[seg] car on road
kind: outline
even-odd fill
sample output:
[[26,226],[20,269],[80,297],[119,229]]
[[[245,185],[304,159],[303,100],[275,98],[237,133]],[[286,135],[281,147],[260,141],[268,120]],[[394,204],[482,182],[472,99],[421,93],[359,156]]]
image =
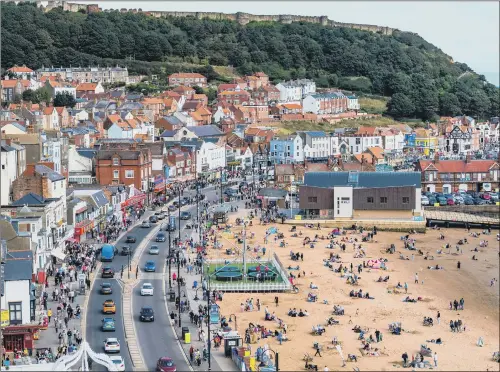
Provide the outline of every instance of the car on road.
[[166,219],[165,218],[166,216],[164,212],[162,212],[157,216],[159,221],[160,220]]
[[101,330],[104,332],[111,331],[115,331],[116,329],[115,322],[114,318],[108,317],[102,319],[102,325]]
[[125,366],[123,358],[121,356],[117,355],[118,356],[110,356],[110,358],[113,363],[118,371],[122,372],[125,371]]
[[149,272],[155,272],[156,270],[156,266],[154,261],[147,261],[145,264],[144,271]]
[[149,228],[151,227],[151,223],[149,221],[143,220],[145,221],[142,221],[141,227],[144,228]]
[[186,211],[185,211],[181,212],[181,214],[180,219],[183,220],[187,220],[191,219],[192,216],[190,212]]
[[176,199],[175,201],[173,201],[172,205],[173,205],[177,208],[175,209],[179,208],[179,203]]
[[115,300],[109,299],[103,303],[103,313],[108,314],[115,314],[116,312],[116,305],[114,301]]
[[145,306],[147,307],[142,307],[140,311],[140,321],[147,322],[153,322],[154,320],[154,310],[149,306]]
[[189,205],[188,204],[190,203],[190,199],[186,197],[183,197],[181,200],[181,204],[180,202],[181,206]]
[[152,245],[149,249],[149,254],[152,255],[159,255],[159,247],[156,245]]
[[155,242],[165,242],[166,240],[166,235],[160,232],[161,233],[158,233],[155,240],[157,241]]
[[102,283],[101,286],[100,293],[106,295],[112,294],[113,292],[111,283],[109,283],[105,282],[107,283]]
[[130,246],[123,246],[121,251],[121,255],[124,256],[130,255],[132,251]]
[[157,361],[156,372],[176,372],[176,366],[174,362],[171,358],[167,357],[162,357]]
[[132,235],[128,235],[130,236],[127,236],[126,241],[126,243],[136,243],[136,237]]
[[101,278],[114,278],[114,274],[115,274],[114,270],[110,267],[108,266],[104,266],[106,267],[103,267],[101,276],[103,277]]
[[177,209],[176,205],[172,204],[168,207],[168,210],[172,212],[177,210]]
[[141,296],[153,296],[154,292],[154,289],[152,284],[150,283],[144,283],[141,288]]
[[117,338],[107,338],[104,342],[104,351],[107,353],[119,353],[120,351],[120,344]]
[[154,215],[149,217],[149,222],[152,223],[157,223],[158,221],[158,220],[157,216]]

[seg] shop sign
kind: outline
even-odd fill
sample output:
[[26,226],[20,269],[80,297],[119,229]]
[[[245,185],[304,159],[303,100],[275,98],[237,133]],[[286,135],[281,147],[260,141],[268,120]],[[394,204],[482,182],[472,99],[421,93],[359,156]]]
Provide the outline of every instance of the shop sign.
[[10,323],[9,315],[9,311],[7,310],[1,310],[1,314],[0,318],[1,326],[4,327],[9,325]]
[[154,179],[154,191],[157,192],[163,191],[165,188],[165,180],[163,176],[161,175],[156,175]]

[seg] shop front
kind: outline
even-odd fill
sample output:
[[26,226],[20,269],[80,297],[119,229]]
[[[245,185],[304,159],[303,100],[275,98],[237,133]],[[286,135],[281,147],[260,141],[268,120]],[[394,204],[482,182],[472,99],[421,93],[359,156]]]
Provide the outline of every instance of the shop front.
[[142,208],[145,204],[147,199],[147,195],[143,193],[141,194],[135,195],[126,200],[125,202],[121,203],[121,207],[123,215],[123,223],[129,218],[137,215],[138,210]]
[[92,238],[92,232],[95,225],[93,221],[87,220],[83,220],[85,221],[78,222],[75,226],[74,233],[74,237],[75,241],[80,242],[80,243]]
[[39,331],[42,326],[36,325],[10,325],[2,328],[3,338],[3,350],[6,356],[10,356],[12,360],[14,357],[14,352],[22,352],[26,348],[31,356],[34,348],[34,342],[39,336]]
[[156,175],[154,179],[154,186],[153,193],[154,191],[153,202],[156,203],[164,203],[166,199],[166,182],[164,176],[160,174],[161,175]]

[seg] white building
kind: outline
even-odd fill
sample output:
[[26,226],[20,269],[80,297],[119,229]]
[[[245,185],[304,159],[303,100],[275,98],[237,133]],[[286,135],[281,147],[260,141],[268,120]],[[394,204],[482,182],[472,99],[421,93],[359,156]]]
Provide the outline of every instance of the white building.
[[62,144],[60,140],[56,138],[47,138],[45,134],[42,134],[42,152],[41,161],[48,162],[54,162],[54,171],[60,173],[62,168],[61,167],[61,160]]
[[1,205],[8,205],[12,200],[11,194],[12,190],[12,184],[15,179],[19,176],[17,172],[18,171],[17,164],[17,154],[15,148],[6,144],[3,140],[2,142],[1,147],[1,169],[0,173],[1,177],[0,183],[1,191],[1,200],[0,198]]
[[216,170],[218,168],[226,166],[226,157],[225,146],[217,146],[216,144],[209,142],[204,142],[201,146],[197,151],[196,158],[197,160],[196,165],[196,169],[197,173],[199,173]]
[[352,96],[347,96],[348,102],[348,110],[360,110],[360,106],[359,101],[357,96],[351,95]]
[[[325,134],[325,132],[317,131],[306,131],[302,132],[296,132],[303,139],[305,157],[308,158],[314,157],[325,158],[329,157],[331,154],[331,143],[330,137]],[[310,154],[310,156],[307,155]]]
[[280,102],[299,102],[302,98],[302,87],[298,85],[292,85],[288,83],[284,82],[285,83],[279,83],[275,86],[280,92]]
[[344,140],[348,143],[349,147],[349,152],[353,155],[359,154],[364,152],[370,147],[382,146],[382,137],[379,135],[374,135],[374,136],[359,134],[355,134],[355,135],[343,137]]
[[88,151],[79,151],[75,145],[70,145],[68,149],[68,160],[69,168],[68,183],[91,184],[93,181],[92,173],[93,169],[93,164],[92,157],[90,157]]
[[404,134],[400,131],[392,129],[384,130],[386,129],[381,129],[380,134],[382,138],[382,146],[385,152],[390,152],[397,153],[402,152],[405,145],[405,139]]

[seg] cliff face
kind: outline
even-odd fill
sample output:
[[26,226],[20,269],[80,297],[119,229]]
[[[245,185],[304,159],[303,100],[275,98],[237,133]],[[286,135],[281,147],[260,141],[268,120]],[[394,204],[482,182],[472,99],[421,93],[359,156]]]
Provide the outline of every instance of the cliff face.
[[[242,25],[246,25],[250,22],[276,22],[288,24],[294,22],[301,22],[316,23],[328,27],[339,27],[350,28],[380,33],[384,35],[391,35],[395,29],[383,26],[337,22],[328,18],[327,16],[320,16],[316,17],[312,16],[282,15],[256,15],[245,13],[230,14],[217,12],[185,12],[163,11],[144,11],[141,9],[126,9],[122,8],[120,12],[143,12],[151,16],[159,18],[164,17],[194,17],[198,19],[228,20],[237,22]],[[55,0],[53,1],[37,1],[39,6],[43,6],[46,11],[59,6],[62,6],[64,10],[75,12],[81,10],[85,10],[89,12],[98,11],[98,6],[94,4],[90,5],[71,3],[64,1]]]

